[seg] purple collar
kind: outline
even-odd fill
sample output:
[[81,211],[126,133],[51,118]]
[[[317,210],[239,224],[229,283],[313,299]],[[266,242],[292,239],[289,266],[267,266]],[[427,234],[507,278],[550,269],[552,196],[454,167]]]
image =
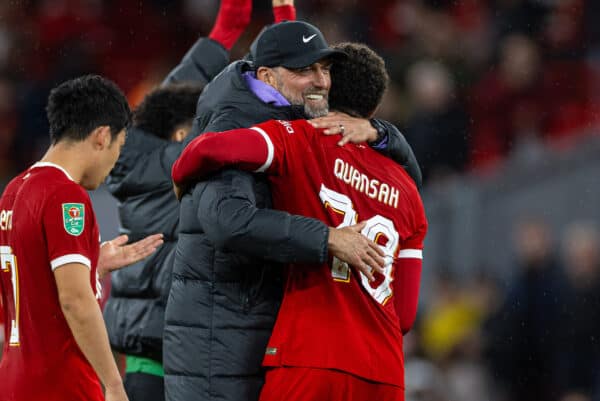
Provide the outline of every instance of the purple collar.
[[288,100],[279,92],[271,86],[257,79],[254,72],[249,71],[242,74],[248,86],[253,93],[260,99],[265,103],[274,105],[275,106],[289,106],[290,104]]

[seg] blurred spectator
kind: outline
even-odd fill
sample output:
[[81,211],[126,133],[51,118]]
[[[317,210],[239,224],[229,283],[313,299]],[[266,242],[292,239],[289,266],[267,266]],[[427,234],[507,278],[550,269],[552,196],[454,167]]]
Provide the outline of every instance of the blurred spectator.
[[556,6],[548,12],[545,16],[541,34],[545,45],[546,54],[554,59],[558,58],[569,59],[583,56],[586,42],[582,40],[584,35],[584,0],[563,0],[556,2]]
[[558,341],[556,349],[557,355],[557,360],[555,364],[557,371],[555,380],[559,384],[562,394],[577,392],[591,396],[593,388],[598,385],[600,366],[600,233],[597,227],[590,222],[577,222],[571,224],[566,230],[563,237],[562,249],[563,263],[567,279],[564,297],[561,302],[561,314],[557,331]]
[[422,335],[422,345],[425,352],[428,356],[438,361],[444,360],[451,355],[455,348],[477,328],[481,316],[481,312],[476,304],[470,298],[461,292],[455,279],[446,273],[437,275],[432,293],[433,297],[426,311],[424,311],[420,328]]
[[506,299],[496,315],[492,317],[487,327],[488,346],[487,351],[493,375],[499,380],[501,388],[506,389],[506,400],[515,401],[525,401],[538,400],[551,401],[557,399],[556,384],[553,380],[553,350],[555,349],[557,328],[562,326],[557,322],[560,308],[561,277],[553,250],[554,248],[549,228],[544,221],[534,218],[527,218],[516,223],[514,239],[519,273],[509,287]]
[[511,34],[503,39],[501,45],[498,66],[489,71],[473,89],[471,95],[471,114],[473,121],[473,139],[471,145],[471,163],[473,168],[488,168],[495,165],[514,150],[522,146],[540,142],[545,138],[559,137],[580,132],[589,120],[587,84],[589,71],[583,64],[570,61],[544,61],[540,45],[530,37],[518,34]]
[[494,24],[496,33],[499,38],[515,33],[533,36],[537,35],[541,29],[547,8],[544,1],[536,0],[493,0],[495,8]]
[[600,14],[600,2],[588,0],[584,2],[583,21],[583,25],[584,37],[582,41],[587,45],[587,57],[591,60],[596,63],[600,62],[600,26],[597,19]]
[[404,338],[405,367],[406,401],[444,401],[444,397],[447,389],[447,385],[441,370],[436,364],[427,358],[424,353],[421,342],[421,333],[419,329],[420,324],[416,324],[413,328]]
[[481,276],[461,285],[449,275],[437,276],[436,285],[432,292],[433,296],[430,306],[423,314],[422,324],[420,325],[423,350],[441,370],[445,384],[445,398],[464,401],[490,400],[492,396],[491,379],[482,358],[482,349],[481,326],[496,298],[495,290],[491,281]]
[[521,141],[531,138],[537,138],[543,130],[549,115],[550,108],[547,103],[552,99],[543,84],[540,72],[541,64],[539,47],[533,40],[525,36],[515,34],[507,37],[502,43],[498,67],[490,71],[474,88],[471,100],[471,111],[474,125],[471,159],[474,166],[479,167],[496,163]]
[[2,121],[0,128],[0,189],[4,186],[17,171],[14,161],[14,155],[11,151],[12,147],[17,135],[18,125],[16,110],[16,89],[13,82],[0,76],[0,121]]
[[428,60],[419,62],[411,67],[407,75],[407,86],[414,105],[414,110],[406,124],[405,134],[413,149],[422,170],[424,182],[432,178],[440,178],[448,175],[463,172],[468,156],[468,118],[462,106],[458,100],[453,80],[446,68],[440,63]]
[[494,388],[491,375],[484,361],[483,354],[484,339],[482,329],[484,319],[488,319],[491,313],[497,309],[498,305],[499,290],[494,280],[484,274],[479,274],[468,280],[460,288],[463,297],[467,299],[474,309],[478,311],[478,318],[476,326],[457,344],[451,358],[447,361],[445,369],[450,399],[465,401],[493,401],[498,390]]

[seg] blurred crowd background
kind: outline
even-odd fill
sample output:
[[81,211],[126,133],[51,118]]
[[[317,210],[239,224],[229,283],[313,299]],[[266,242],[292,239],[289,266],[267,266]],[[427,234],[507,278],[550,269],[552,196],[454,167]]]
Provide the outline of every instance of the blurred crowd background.
[[[297,0],[298,17],[319,26],[330,43],[348,40],[366,42],[384,56],[393,82],[378,115],[399,125],[414,149],[425,176],[423,196],[430,223],[418,323],[406,339],[407,401],[600,401],[600,208],[600,1],[584,0]],[[12,176],[38,159],[49,143],[44,108],[50,88],[69,78],[91,72],[102,74],[120,84],[134,107],[168,72],[200,35],[208,34],[219,5],[218,0],[2,0],[0,4],[0,190]],[[241,58],[262,26],[272,21],[271,1],[255,0],[252,25],[234,48],[232,58]],[[117,232],[115,203],[102,189],[92,194],[105,239]]]

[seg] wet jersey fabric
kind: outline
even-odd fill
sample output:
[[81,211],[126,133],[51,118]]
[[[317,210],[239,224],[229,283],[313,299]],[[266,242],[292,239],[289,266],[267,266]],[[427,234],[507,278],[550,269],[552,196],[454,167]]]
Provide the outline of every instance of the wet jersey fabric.
[[0,280],[5,324],[5,340],[0,370],[0,400],[104,400],[102,390],[97,376],[77,345],[61,310],[53,271],[68,263],[81,263],[90,268],[90,285],[98,298],[100,293],[96,270],[99,253],[99,232],[89,195],[81,186],[74,182],[62,168],[50,163],[37,163],[11,181],[0,198],[0,214],[2,221],[0,232],[0,249],[1,263]]

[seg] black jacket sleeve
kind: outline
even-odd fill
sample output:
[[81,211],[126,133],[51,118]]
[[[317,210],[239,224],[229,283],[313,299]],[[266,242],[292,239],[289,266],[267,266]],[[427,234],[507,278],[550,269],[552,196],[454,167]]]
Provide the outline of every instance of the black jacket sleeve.
[[162,85],[184,82],[195,82],[208,83],[228,64],[229,58],[229,53],[223,46],[209,38],[200,38],[190,49],[183,58],[181,62],[170,72],[162,83]]
[[380,119],[375,120],[384,127],[387,134],[387,145],[382,148],[374,148],[386,157],[390,158],[402,166],[412,178],[419,189],[422,185],[422,174],[416,158],[410,146],[400,131],[391,123]]
[[281,211],[257,207],[268,205],[271,199],[260,199],[261,194],[269,193],[267,189],[258,187],[268,185],[265,178],[237,170],[226,170],[195,186],[193,196],[198,199],[198,209],[197,216],[203,230],[215,245],[219,248],[243,253],[263,259],[283,263],[323,263],[327,257],[327,242],[329,230],[324,223],[316,219],[294,215]]

